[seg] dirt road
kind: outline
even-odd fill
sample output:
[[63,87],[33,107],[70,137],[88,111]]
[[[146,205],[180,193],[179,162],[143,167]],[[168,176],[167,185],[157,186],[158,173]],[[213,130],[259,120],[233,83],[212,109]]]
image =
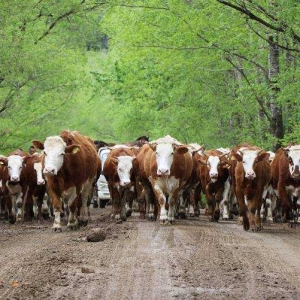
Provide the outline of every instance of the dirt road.
[[[300,228],[290,228],[285,224],[266,224],[263,231],[258,233],[246,232],[233,221],[214,223],[209,222],[204,216],[187,220],[178,220],[176,224],[171,226],[161,226],[157,223],[140,219],[136,216],[131,217],[128,222],[118,224],[109,219],[110,207],[103,209],[91,209],[91,221],[87,228],[76,231],[68,231],[64,228],[63,233],[55,233],[51,231],[52,222],[46,220],[43,224],[31,223],[11,225],[1,219],[0,228],[0,299],[148,299],[274,299],[300,299]],[[86,241],[86,236],[96,228],[102,228],[106,234],[105,241],[93,243]]]

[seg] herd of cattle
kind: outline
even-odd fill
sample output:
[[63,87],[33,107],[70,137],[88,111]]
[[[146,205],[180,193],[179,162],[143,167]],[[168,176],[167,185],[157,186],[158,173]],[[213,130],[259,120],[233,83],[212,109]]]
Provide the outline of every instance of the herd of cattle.
[[131,215],[133,201],[137,201],[141,217],[153,218],[163,224],[173,223],[176,217],[191,215],[200,216],[201,196],[205,194],[206,206],[206,213],[212,221],[217,221],[221,218],[231,218],[235,207],[245,230],[261,231],[263,220],[286,221],[298,218],[300,189],[300,145],[292,144],[278,150],[274,153],[245,142],[231,149],[223,148],[207,150],[197,144],[183,144],[169,135],[150,142],[135,143],[110,146],[110,153],[102,166],[94,141],[76,131],[62,131],[59,136],[47,137],[44,143],[37,141],[32,142],[35,148],[42,151],[30,155],[18,149],[7,156],[0,155],[0,191],[1,211],[6,213],[10,223],[31,218],[32,211],[38,220],[42,220],[45,199],[50,199],[54,220],[53,229],[61,232],[61,217],[67,211],[68,229],[86,225],[89,217],[88,202],[96,181],[102,171],[107,180],[112,204],[112,217],[125,221]]

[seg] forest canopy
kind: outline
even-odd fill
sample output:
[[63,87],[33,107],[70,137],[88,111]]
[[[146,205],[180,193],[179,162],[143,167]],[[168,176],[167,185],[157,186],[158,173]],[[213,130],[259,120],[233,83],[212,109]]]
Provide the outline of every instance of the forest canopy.
[[169,134],[186,143],[197,142],[209,148],[218,147],[232,147],[244,140],[273,151],[282,145],[300,141],[300,126],[298,121],[300,116],[299,56],[300,50],[300,3],[296,0],[265,1],[261,0],[159,1],[117,1],[44,0],[11,1],[5,0],[0,3],[1,64],[0,75],[0,117],[1,155],[17,148],[28,148],[34,138],[43,140],[49,135],[58,135],[62,129],[77,130],[91,138],[114,142],[126,142],[144,134],[153,139]]

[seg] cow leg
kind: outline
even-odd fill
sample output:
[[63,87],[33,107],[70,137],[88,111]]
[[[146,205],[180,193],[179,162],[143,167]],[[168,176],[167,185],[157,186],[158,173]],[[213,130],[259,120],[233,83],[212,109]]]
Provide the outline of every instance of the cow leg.
[[228,202],[230,191],[230,184],[229,180],[226,180],[225,184],[224,182],[224,190],[222,196],[222,200],[220,202],[220,210],[222,213],[222,219],[224,220],[228,220],[229,218]]
[[168,222],[171,224],[173,224],[175,221],[176,202],[176,201],[178,198],[178,194],[175,192],[174,194],[170,194],[168,199],[169,203],[168,218]]
[[52,228],[52,230],[56,232],[60,232],[62,231],[61,224],[61,214],[63,214],[64,213],[63,208],[62,201],[60,197],[56,191],[52,190],[50,190],[49,193],[50,198],[51,198],[53,209],[54,218],[54,222]]
[[249,230],[250,226],[249,219],[247,213],[248,215],[248,208],[246,204],[245,205],[245,201],[243,193],[239,190],[237,189],[236,193],[239,209],[239,215],[242,219],[243,225],[244,230]]
[[[83,187],[81,194],[81,204],[79,210],[80,210],[79,215],[79,225],[82,226],[87,226],[88,222],[89,215],[88,202],[89,196],[92,189],[93,184],[93,180],[88,179],[84,184]],[[81,193],[80,192],[78,189],[77,194]]]
[[261,205],[259,202],[256,206],[255,224],[255,230],[258,231],[262,230],[263,229],[261,215]]
[[121,201],[119,192],[117,188],[118,187],[112,187],[114,188],[110,189],[112,198],[112,212],[111,217],[116,219],[117,220],[121,219],[120,218],[121,212]]
[[122,221],[126,221],[127,220],[126,209],[127,200],[128,192],[126,188],[120,188],[120,218]]
[[167,223],[168,218],[167,213],[168,212],[166,208],[166,197],[158,186],[155,185],[154,188],[154,192],[157,200],[159,212],[159,218],[160,224],[167,224],[168,222]]
[[285,186],[279,182],[278,185],[278,191],[279,197],[281,200],[282,212],[283,222],[285,222],[288,220],[290,220],[291,207],[290,203],[289,198],[285,189]]
[[6,196],[6,208],[7,206],[8,217],[9,223],[14,224],[16,221],[16,214],[15,205],[12,203],[16,200],[11,199],[14,198],[7,195]]
[[81,194],[79,194],[75,193],[75,199],[73,194],[68,200],[68,206],[67,204],[68,210],[68,219],[67,228],[72,230],[76,229],[80,226],[82,225],[79,220],[80,218],[80,212],[81,214],[80,208],[82,204],[82,199]]

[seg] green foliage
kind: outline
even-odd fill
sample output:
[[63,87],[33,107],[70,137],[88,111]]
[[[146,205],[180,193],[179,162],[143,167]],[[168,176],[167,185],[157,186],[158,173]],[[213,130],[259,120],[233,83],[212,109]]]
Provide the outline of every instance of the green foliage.
[[[33,138],[43,140],[46,136],[57,134],[63,129],[78,130],[92,138],[115,142],[123,142],[132,140],[141,135],[149,135],[152,140],[169,134],[186,143],[197,142],[209,148],[218,147],[230,147],[244,141],[248,141],[271,150],[279,141],[272,130],[274,107],[282,112],[284,128],[283,143],[300,140],[300,133],[298,123],[300,111],[298,98],[300,69],[298,61],[300,50],[299,1],[280,0],[275,3],[262,0],[249,1],[239,0],[218,1],[138,0],[109,0],[100,2],[71,0],[63,1],[11,1],[5,0],[0,3],[0,33],[2,37],[0,63],[0,131],[1,141],[0,152],[5,153],[17,147],[27,148]],[[269,61],[270,49],[270,36],[279,46],[279,74],[271,78]]]

